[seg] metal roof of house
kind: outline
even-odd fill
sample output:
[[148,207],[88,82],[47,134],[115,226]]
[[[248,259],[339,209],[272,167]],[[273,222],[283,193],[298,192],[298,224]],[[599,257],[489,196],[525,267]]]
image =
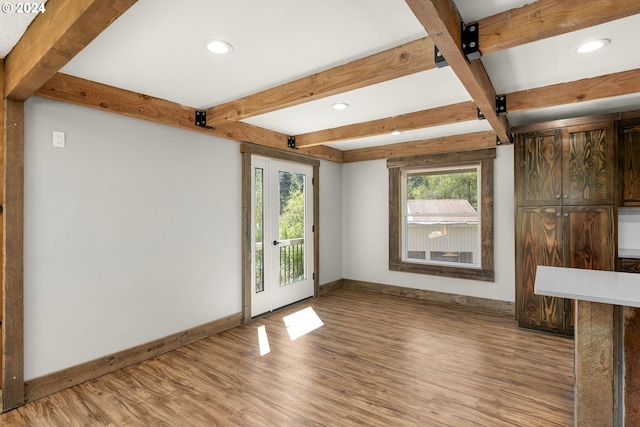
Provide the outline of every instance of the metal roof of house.
[[439,200],[407,200],[408,223],[417,224],[455,224],[478,223],[478,214],[468,201],[464,199],[441,199]]

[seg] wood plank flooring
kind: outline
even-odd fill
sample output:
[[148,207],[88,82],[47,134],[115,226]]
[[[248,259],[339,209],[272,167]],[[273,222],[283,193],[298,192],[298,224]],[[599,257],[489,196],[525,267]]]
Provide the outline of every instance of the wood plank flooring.
[[[341,289],[313,300],[306,301],[191,345],[36,401],[0,416],[1,426],[386,426],[545,426],[573,426],[573,343],[570,339],[517,329],[513,316],[366,292]],[[311,306],[325,325],[293,341],[289,339],[282,317]],[[257,328],[265,325],[271,351],[260,357]]]

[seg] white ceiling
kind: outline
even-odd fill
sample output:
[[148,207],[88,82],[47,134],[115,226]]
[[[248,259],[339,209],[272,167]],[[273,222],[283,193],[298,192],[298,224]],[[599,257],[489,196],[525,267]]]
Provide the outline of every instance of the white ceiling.
[[[201,109],[227,102],[422,38],[427,34],[404,0],[265,0],[139,0],[60,71],[64,73]],[[640,68],[640,54],[633,41],[640,39],[640,14],[624,19],[483,56],[482,61],[498,94],[506,93],[628,70]],[[248,123],[290,135],[296,135],[472,100],[450,68],[435,69],[246,119]],[[640,109],[639,94],[507,115],[511,126],[550,119]],[[406,132],[398,136],[385,135],[334,143],[329,146],[343,150],[465,133],[491,129],[487,121],[473,121]],[[470,22],[531,3],[525,0],[454,0],[464,22]],[[593,54],[579,55],[574,50],[580,42],[594,38],[607,38],[613,40],[607,48]],[[216,56],[206,51],[205,42],[214,38],[224,39],[234,46],[234,51],[228,56]],[[351,108],[337,112],[329,107],[333,102],[347,102]]]

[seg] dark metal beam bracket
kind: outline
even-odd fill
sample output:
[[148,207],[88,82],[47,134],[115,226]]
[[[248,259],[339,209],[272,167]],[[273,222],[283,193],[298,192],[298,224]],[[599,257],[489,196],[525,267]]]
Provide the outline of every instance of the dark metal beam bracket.
[[507,113],[507,102],[506,95],[496,95],[496,113],[499,115],[506,115]]
[[195,113],[195,125],[206,129],[211,129],[211,130],[215,129],[215,127],[209,126],[207,124],[207,115],[205,110],[196,110]]
[[438,48],[438,47],[434,45],[434,62],[437,68],[443,68],[448,66],[449,65],[445,58]]
[[[461,49],[469,61],[481,58],[481,53],[479,49],[479,24],[478,22],[466,25],[462,22],[461,27]],[[443,68],[449,65],[441,51],[434,44],[434,62],[437,68]]]
[[295,136],[288,136],[287,145],[289,148],[294,149],[296,148],[296,140]]
[[[514,138],[513,134],[509,134],[509,141],[506,142],[510,144],[511,144],[514,142]],[[499,139],[501,138],[497,137],[496,138],[496,145],[502,145],[504,142]]]
[[462,25],[461,35],[462,49],[463,53],[464,53],[469,61],[481,58],[481,54],[479,48],[479,23],[473,23],[466,25]]

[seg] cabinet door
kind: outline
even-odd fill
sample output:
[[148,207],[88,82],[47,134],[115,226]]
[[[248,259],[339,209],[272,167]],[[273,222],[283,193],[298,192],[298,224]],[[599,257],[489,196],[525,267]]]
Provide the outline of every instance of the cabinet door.
[[622,132],[622,139],[620,142],[620,151],[623,188],[623,205],[640,206],[640,126],[636,126],[632,128],[626,129]]
[[517,210],[516,247],[516,305],[517,319],[521,327],[529,328],[564,334],[570,334],[570,321],[567,311],[567,301],[561,298],[537,295],[533,292],[537,266],[563,266],[564,262],[563,230],[562,226],[564,221],[560,207],[524,207]]
[[515,167],[517,204],[521,206],[546,205],[559,205],[561,201],[562,175],[562,159],[561,130],[552,130],[538,133],[519,135],[516,147],[516,156]]
[[582,205],[613,204],[615,199],[614,190],[614,181],[616,166],[614,155],[614,145],[615,141],[614,126],[611,122],[572,127],[563,129],[563,175],[562,196],[564,205]]
[[580,207],[563,207],[563,217],[564,221],[566,249],[565,262],[565,267],[611,271],[615,270],[613,223],[613,206],[582,206]]

